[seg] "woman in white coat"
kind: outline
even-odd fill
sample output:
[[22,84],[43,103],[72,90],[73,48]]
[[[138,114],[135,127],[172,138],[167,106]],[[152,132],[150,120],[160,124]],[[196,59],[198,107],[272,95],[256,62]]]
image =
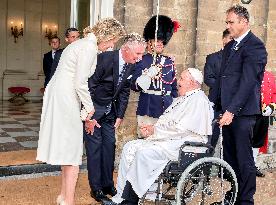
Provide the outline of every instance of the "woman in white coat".
[[85,37],[67,46],[64,50],[61,57],[56,71],[46,88],[44,94],[37,153],[37,160],[53,165],[61,165],[62,173],[62,178],[61,191],[57,201],[58,204],[67,205],[74,205],[74,200],[75,188],[79,171],[79,166],[82,162],[83,140],[83,126],[80,113],[82,103],[87,114],[86,121],[91,118],[95,111],[88,88],[88,78],[94,73],[96,65],[98,51],[104,51],[109,48],[113,48],[118,39],[124,35],[125,31],[122,25],[115,18],[107,18],[100,21],[92,28],[89,27],[84,30]]

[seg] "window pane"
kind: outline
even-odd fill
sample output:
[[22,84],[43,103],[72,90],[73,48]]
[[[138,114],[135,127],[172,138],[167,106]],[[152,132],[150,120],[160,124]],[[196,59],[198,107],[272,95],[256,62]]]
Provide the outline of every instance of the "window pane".
[[77,3],[77,27],[81,32],[85,27],[89,26],[90,22],[90,0],[78,0]]

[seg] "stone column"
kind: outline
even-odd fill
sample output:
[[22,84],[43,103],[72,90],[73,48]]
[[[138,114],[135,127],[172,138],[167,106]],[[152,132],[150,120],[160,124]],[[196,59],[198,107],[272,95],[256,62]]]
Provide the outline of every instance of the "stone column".
[[198,6],[197,26],[197,30],[196,37],[197,35],[196,43],[195,66],[200,69],[203,70],[206,58],[207,55],[217,51],[222,48],[222,33],[225,29],[225,15],[226,17],[225,11],[231,6],[233,2],[228,0],[216,1],[218,0],[200,0]]
[[178,74],[183,70],[189,67],[193,67],[195,63],[195,57],[196,33],[196,29],[197,7],[197,0],[189,1],[191,0],[172,0],[168,1],[160,1],[160,14],[164,14],[179,22],[181,26],[179,30],[173,36],[169,43],[165,49],[165,54],[170,55],[175,57],[175,61]]

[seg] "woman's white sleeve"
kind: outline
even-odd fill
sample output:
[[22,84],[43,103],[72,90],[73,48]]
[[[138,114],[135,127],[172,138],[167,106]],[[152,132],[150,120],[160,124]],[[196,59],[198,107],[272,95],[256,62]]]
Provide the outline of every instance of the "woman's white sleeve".
[[78,56],[77,60],[77,64],[75,80],[75,87],[77,94],[87,113],[90,113],[94,108],[92,100],[90,94],[88,86],[88,79],[94,72],[96,68],[97,58],[97,50],[94,45],[87,43],[86,47],[79,50],[77,54]]

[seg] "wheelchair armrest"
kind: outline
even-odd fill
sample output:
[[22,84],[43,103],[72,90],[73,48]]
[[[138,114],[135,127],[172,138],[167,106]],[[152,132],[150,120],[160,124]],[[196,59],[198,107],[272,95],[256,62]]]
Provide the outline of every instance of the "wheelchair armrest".
[[182,151],[184,147],[188,146],[197,147],[205,147],[207,148],[206,153],[209,152],[207,153],[212,153],[214,151],[214,147],[207,143],[197,142],[185,141],[184,143],[180,148],[179,152],[179,156],[180,156]]

